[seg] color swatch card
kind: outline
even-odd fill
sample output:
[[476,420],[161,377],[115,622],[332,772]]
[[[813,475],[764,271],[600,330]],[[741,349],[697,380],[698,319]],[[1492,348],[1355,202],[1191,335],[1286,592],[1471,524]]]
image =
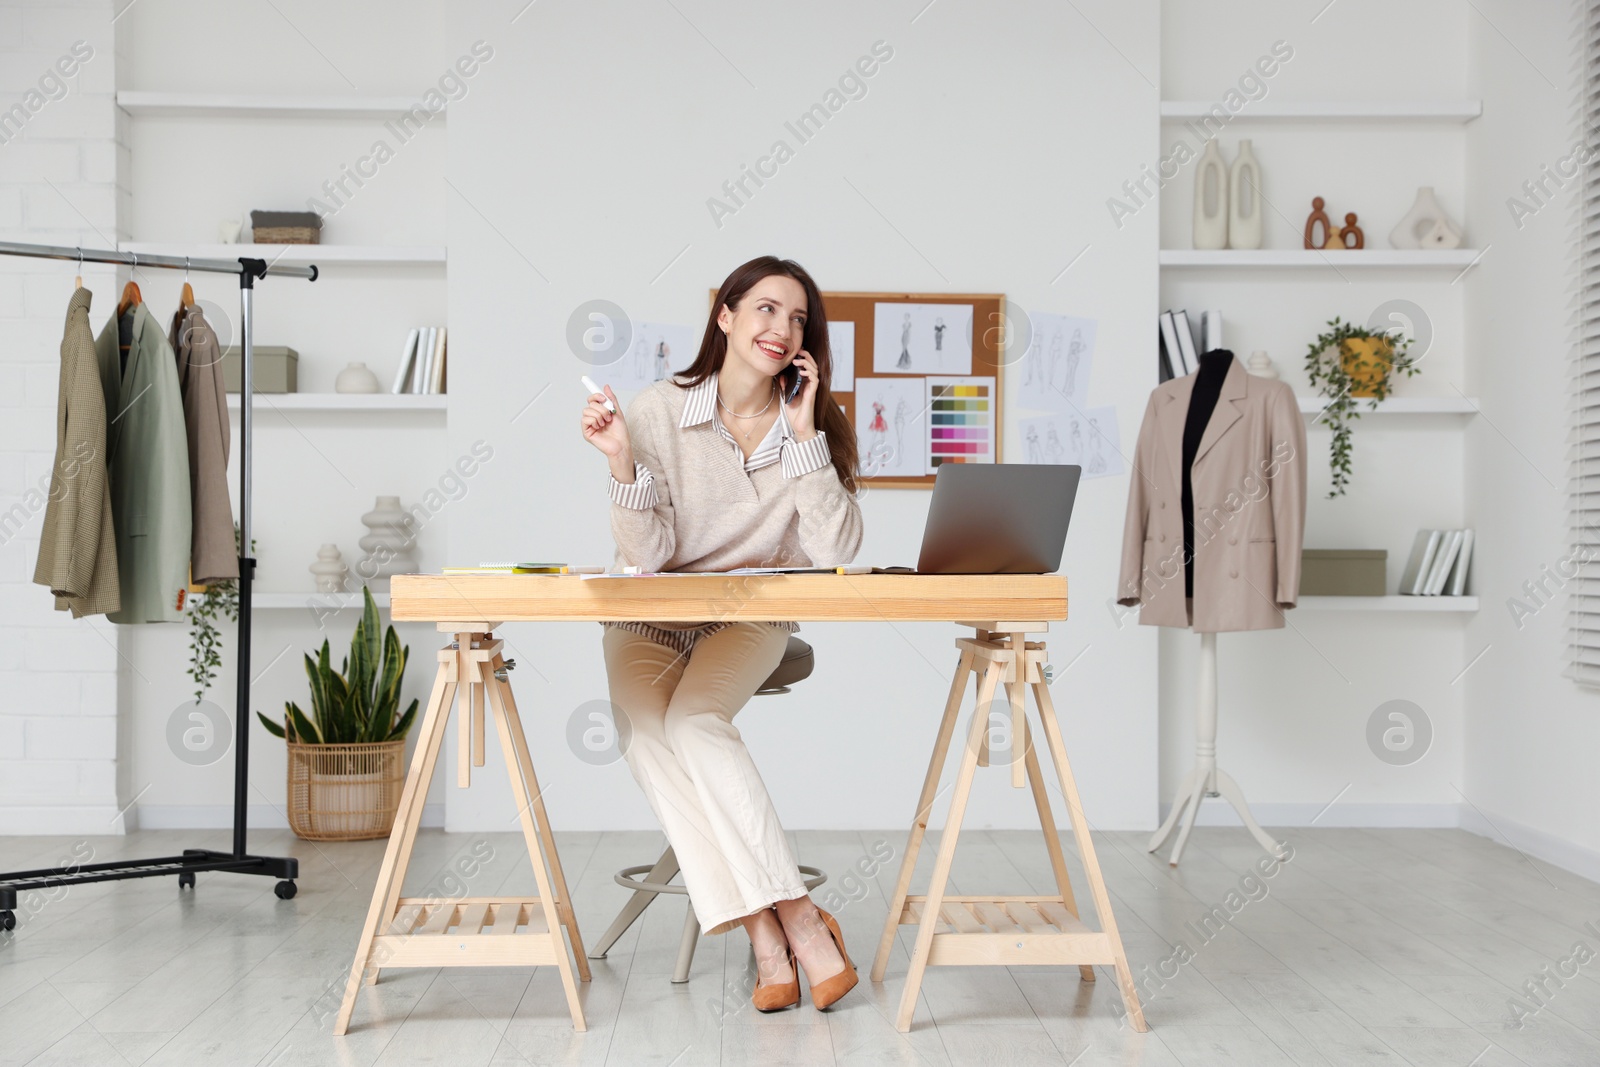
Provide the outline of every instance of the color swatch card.
[[934,472],[941,463],[995,463],[995,377],[928,377],[926,381],[929,424],[928,435],[928,469]]
[[928,474],[928,420],[924,378],[858,378],[854,380],[856,436],[858,441],[859,473],[866,477],[919,477]]

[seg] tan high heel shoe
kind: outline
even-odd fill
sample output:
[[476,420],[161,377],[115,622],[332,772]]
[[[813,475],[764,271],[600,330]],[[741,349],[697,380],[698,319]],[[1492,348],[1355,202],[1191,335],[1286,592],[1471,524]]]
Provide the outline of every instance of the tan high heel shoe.
[[758,964],[757,983],[752,992],[752,1003],[757,1010],[764,1012],[771,1012],[798,1005],[800,1001],[800,990],[798,978],[798,971],[792,951],[785,945],[785,954],[794,977],[787,983],[765,985],[761,983]]
[[808,982],[815,1007],[819,1010],[824,1010],[848,993],[858,982],[858,976],[847,952],[839,925],[831,914],[819,907],[818,911],[844,963],[844,970],[820,982]]

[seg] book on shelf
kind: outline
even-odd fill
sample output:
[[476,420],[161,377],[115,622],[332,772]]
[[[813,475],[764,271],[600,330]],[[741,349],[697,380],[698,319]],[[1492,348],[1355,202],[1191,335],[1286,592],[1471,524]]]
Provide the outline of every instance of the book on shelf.
[[394,394],[437,394],[445,392],[447,330],[443,327],[416,327],[408,331],[391,390]]
[[1199,367],[1199,362],[1194,333],[1186,310],[1180,310],[1174,313],[1175,329],[1186,369],[1185,374],[1194,373]]
[[1423,595],[1428,576],[1441,539],[1441,531],[1433,529],[1420,529],[1415,537],[1411,554],[1402,575],[1398,591],[1402,595]]
[[1448,595],[1462,596],[1466,594],[1466,582],[1475,535],[1474,530],[1469,528],[1462,531],[1463,538],[1460,550],[1451,577]]
[[1443,532],[1440,548],[1431,569],[1424,595],[1433,596],[1441,594],[1461,546],[1463,530],[1448,530]]
[[1168,351],[1164,331],[1158,328],[1158,382],[1165,382],[1172,379],[1176,376],[1174,371],[1173,358]]
[[1400,595],[1429,596],[1449,595],[1460,596],[1466,595],[1467,578],[1475,537],[1472,529],[1421,529],[1417,533],[1411,554],[1402,575],[1398,591]]
[[1162,312],[1159,320],[1162,339],[1175,377],[1183,377],[1194,369],[1184,364],[1183,353],[1177,334],[1177,324],[1173,311]]
[[431,366],[427,392],[436,394],[442,392],[442,386],[446,356],[447,327],[440,327],[437,333],[433,364]]
[[406,392],[411,373],[412,364],[416,353],[420,329],[413,327],[409,331],[403,345],[401,357],[393,382],[391,393],[400,394]]
[[1207,352],[1224,347],[1222,335],[1222,318],[1220,310],[1207,310],[1202,313],[1202,333],[1203,339],[1200,348],[1201,353]]

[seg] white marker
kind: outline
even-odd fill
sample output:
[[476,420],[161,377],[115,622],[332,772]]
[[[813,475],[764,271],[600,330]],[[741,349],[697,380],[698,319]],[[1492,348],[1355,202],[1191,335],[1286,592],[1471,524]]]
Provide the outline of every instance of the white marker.
[[[593,393],[598,393],[604,395],[604,390],[599,387],[596,383],[585,374],[581,379],[582,384]],[[609,412],[616,414],[616,408],[608,396],[602,401]]]

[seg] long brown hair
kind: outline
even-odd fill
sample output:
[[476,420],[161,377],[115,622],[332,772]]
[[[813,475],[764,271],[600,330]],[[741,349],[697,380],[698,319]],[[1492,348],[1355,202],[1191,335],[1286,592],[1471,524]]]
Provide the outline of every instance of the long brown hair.
[[832,463],[845,490],[856,493],[858,454],[854,429],[830,392],[832,358],[823,299],[813,279],[797,262],[764,255],[740,265],[723,282],[710,313],[698,354],[693,363],[672,380],[682,388],[691,388],[719,372],[724,362],[729,341],[716,320],[723,305],[735,312],[750,289],[763,278],[780,274],[798,281],[806,294],[807,314],[801,347],[815,360],[820,375],[814,399],[813,420],[818,429],[826,433]]

